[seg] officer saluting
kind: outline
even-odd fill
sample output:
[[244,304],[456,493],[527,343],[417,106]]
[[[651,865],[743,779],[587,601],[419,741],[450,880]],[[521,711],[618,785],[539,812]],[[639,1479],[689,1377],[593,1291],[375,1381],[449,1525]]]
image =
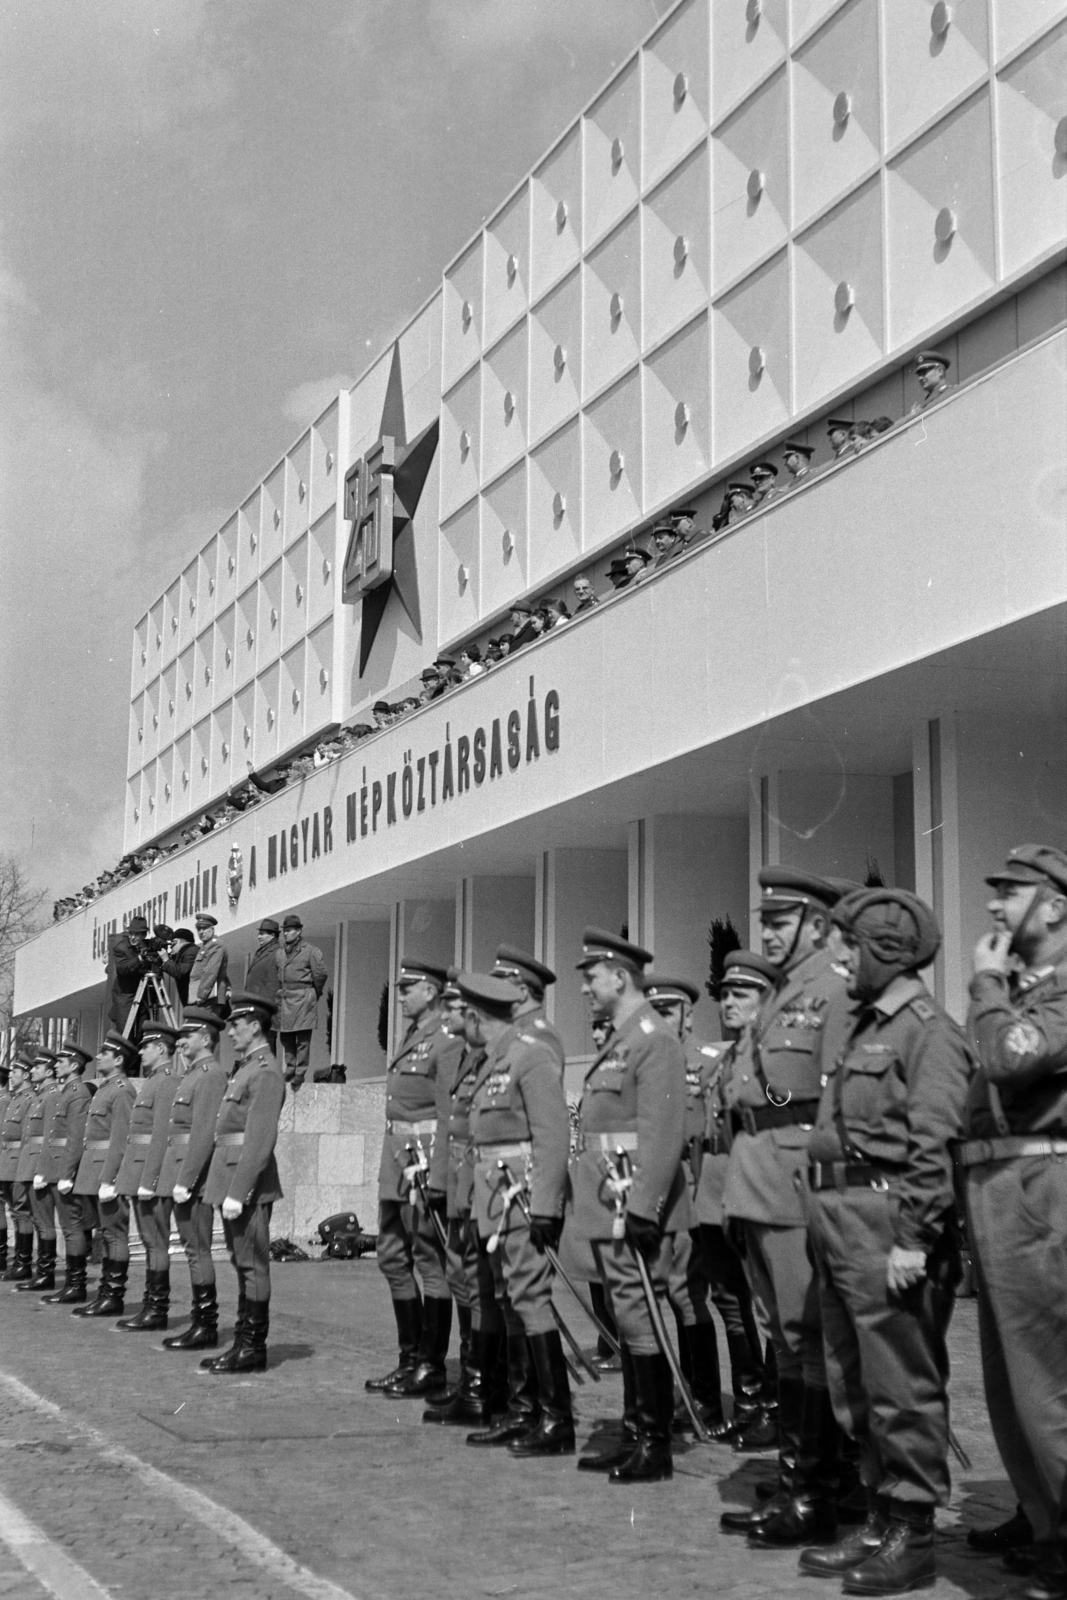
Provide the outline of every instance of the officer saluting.
[[[440,999],[446,980],[446,969],[418,961],[404,960],[398,980],[402,1011],[409,1024],[404,1039],[387,1072],[386,1127],[379,1172],[378,1266],[389,1285],[398,1333],[400,1358],[397,1367],[383,1378],[366,1380],[367,1390],[397,1396],[422,1396],[444,1387],[445,1365],[451,1330],[452,1301],[445,1273],[445,1260],[430,1217],[414,1200],[410,1170],[423,1162],[429,1170],[437,1128],[437,1079],[442,1072],[450,1082],[463,1045],[445,1029]],[[420,1302],[414,1269],[417,1265],[425,1298]]]
[[1067,1504],[1063,1492],[1067,1468],[1067,1354],[1063,1337],[1063,1308],[1067,1295],[1067,1273],[1063,1245],[1067,1200],[1067,867],[1067,853],[1049,846],[1025,845],[1013,850],[1004,869],[987,879],[994,891],[989,906],[997,928],[977,945],[967,1028],[981,1064],[969,1107],[968,1138],[961,1149],[970,1237],[975,1258],[985,1391],[995,1439],[1023,1510],[1014,1525],[985,1532],[984,1544],[1001,1535],[1001,1547],[1025,1541],[1027,1519],[1036,1544],[1037,1578],[1026,1594],[1034,1600],[1062,1600],[1067,1594]]
[[215,1127],[214,1150],[202,1194],[203,1204],[221,1209],[227,1247],[238,1278],[238,1310],[232,1346],[216,1358],[207,1358],[200,1364],[214,1374],[256,1372],[266,1370],[270,1291],[270,1219],[272,1204],[283,1197],[274,1152],[285,1091],[284,1078],[266,1038],[275,1021],[276,1006],[260,994],[235,992],[231,996],[227,1029],[240,1059],[222,1099]]
[[838,1420],[861,1449],[861,1474],[870,1496],[867,1524],[830,1549],[806,1549],[799,1560],[802,1573],[843,1576],[845,1593],[884,1596],[935,1582],[934,1511],[949,1500],[946,1336],[959,1274],[951,1145],[960,1135],[973,1064],[963,1033],[926,989],[918,975],[940,948],[940,931],[931,909],[908,891],[882,887],[847,894],[833,911],[844,936],[849,995],[857,1002],[851,1032],[835,1062],[825,1062],[823,1094],[809,1148],[809,1237],[817,1266],[830,1391]]
[[203,1200],[202,1191],[212,1158],[217,1117],[229,1078],[217,1055],[222,1022],[214,1009],[186,1006],[179,1031],[178,1058],[185,1067],[171,1105],[165,1153],[158,1184],[159,1193],[173,1195],[175,1220],[189,1266],[192,1291],[192,1320],[185,1332],[163,1340],[163,1348],[182,1351],[218,1347],[218,1311],[215,1268],[211,1255],[214,1215],[212,1206]]
[[579,1151],[567,1224],[580,1242],[590,1246],[618,1324],[623,1352],[625,1438],[619,1450],[582,1457],[585,1470],[606,1470],[612,1482],[654,1481],[672,1476],[671,1437],[674,1386],[668,1361],[658,1347],[635,1253],[644,1254],[656,1292],[666,1293],[671,1253],[670,1235],[690,1228],[693,1215],[681,1167],[685,1124],[685,1056],[680,1042],[643,996],[643,972],[653,959],[650,952],[610,932],[588,927],[583,936],[582,987],[595,1013],[611,1023],[612,1031],[585,1077],[580,1108]]

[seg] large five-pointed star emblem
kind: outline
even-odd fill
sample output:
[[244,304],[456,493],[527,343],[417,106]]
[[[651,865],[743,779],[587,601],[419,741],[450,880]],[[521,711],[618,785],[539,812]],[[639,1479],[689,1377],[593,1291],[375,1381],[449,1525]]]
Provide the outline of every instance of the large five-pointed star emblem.
[[344,565],[343,598],[346,604],[362,604],[359,674],[363,676],[390,594],[395,592],[421,641],[422,631],[414,537],[414,517],[437,446],[439,426],[437,418],[408,445],[406,431],[399,343],[395,343],[377,442],[348,472],[345,483],[345,516],[352,524]]

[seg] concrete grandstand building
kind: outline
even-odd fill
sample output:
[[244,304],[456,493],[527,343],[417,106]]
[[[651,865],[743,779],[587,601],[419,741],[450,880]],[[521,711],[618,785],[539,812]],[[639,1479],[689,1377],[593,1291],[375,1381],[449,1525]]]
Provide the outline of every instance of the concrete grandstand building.
[[[18,1012],[74,1018],[90,1046],[102,1035],[107,938],[138,912],[177,925],[210,908],[239,974],[260,919],[296,909],[333,970],[332,1049],[322,1012],[315,1059],[345,1062],[349,1085],[296,1110],[287,1184],[307,1191],[290,1224],[355,1201],[371,1215],[380,1103],[379,997],[405,955],[484,968],[501,939],[530,948],[561,974],[548,1003],[578,1069],[592,1046],[573,968],[585,922],[621,927],[655,951],[658,970],[706,979],[709,922],[727,916],[748,939],[756,870],[774,861],[861,880],[870,862],[935,905],[946,933],[930,986],[962,1016],[971,949],[984,924],[983,872],[1023,839],[1067,843],[1067,523],[1067,5],[1042,0],[681,0],[459,255],[393,344],[269,471],[134,627],[125,849],[166,841],[245,778],[412,691],[424,666],[505,629],[510,602],[569,595],[575,574],[591,576],[604,601],[47,930],[18,953]],[[695,506],[697,534],[680,557],[615,595],[603,580],[611,559],[678,505]],[[809,474],[731,525],[711,531],[726,486],[762,458],[779,465],[787,438],[813,448]],[[894,423],[840,461],[827,445],[827,417]],[[913,363],[930,347],[948,357],[948,387],[923,409]],[[718,1031],[710,998],[697,1028]]]

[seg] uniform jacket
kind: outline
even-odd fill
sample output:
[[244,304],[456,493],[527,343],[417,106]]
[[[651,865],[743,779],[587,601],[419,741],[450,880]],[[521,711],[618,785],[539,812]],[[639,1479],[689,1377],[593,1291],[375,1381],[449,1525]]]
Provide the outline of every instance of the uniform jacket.
[[276,959],[279,984],[277,996],[279,1004],[276,1022],[277,1030],[286,1032],[314,1029],[317,1013],[317,1002],[325,987],[327,975],[321,952],[302,938],[290,950],[279,944]]
[[23,1133],[16,1173],[17,1182],[31,1183],[36,1174],[44,1143],[44,1127],[46,1118],[48,1097],[46,1093],[31,1088],[30,1101],[23,1122]]
[[[201,1197],[205,1203],[220,1206],[227,1197],[239,1200],[244,1205],[273,1203],[283,1197],[274,1153],[279,1119],[285,1094],[285,1081],[276,1059],[266,1045],[251,1051],[235,1070],[225,1090],[216,1120],[214,1151]],[[226,1143],[227,1136],[244,1136],[241,1143]]]
[[543,1008],[539,1007],[535,1010],[524,1013],[517,1020],[527,1032],[535,1033],[555,1053],[561,1072],[565,1064],[565,1048],[561,1037],[555,1027],[548,1020]]
[[[862,1160],[886,1169],[895,1200],[893,1222],[894,1242],[906,1249],[930,1251],[939,1238],[955,1201],[950,1143],[960,1137],[974,1061],[962,1031],[913,974],[896,977],[872,1004],[855,1009],[852,1030],[835,1063],[827,1063],[826,1080],[808,1153],[812,1161]],[[844,1151],[837,1122],[837,1100],[850,1148]]]
[[87,1084],[77,1074],[66,1080],[56,1093],[51,1112],[51,1117],[38,1171],[50,1183],[74,1179],[80,1162],[84,1143],[84,1131],[92,1094]]
[[218,991],[223,998],[228,993],[229,987],[227,972],[228,959],[226,950],[217,937],[198,947],[189,975],[189,995],[194,1004],[215,998]]
[[474,1154],[470,1136],[470,1105],[479,1069],[484,1059],[484,1050],[466,1044],[459,1055],[448,1058],[447,1069],[439,1071],[437,1078],[436,1111],[439,1132],[434,1141],[428,1182],[430,1187],[447,1193],[447,1217],[455,1218],[467,1215],[471,1211],[474,1164]]
[[700,1147],[699,1159],[690,1151],[690,1165],[695,1185],[693,1200],[696,1219],[699,1224],[721,1225],[723,1220],[722,1199],[729,1156],[725,1125],[725,1107],[722,1096],[722,1080],[735,1046],[730,1043],[691,1045],[687,1054],[687,1081],[695,1066],[701,1088],[700,1109],[703,1121],[699,1136],[692,1142]]
[[586,1074],[579,1110],[579,1152],[572,1173],[571,1222],[578,1239],[610,1239],[616,1211],[607,1156],[616,1159],[613,1150],[602,1153],[599,1134],[636,1133],[636,1149],[628,1151],[635,1177],[628,1196],[628,1209],[641,1218],[661,1221],[666,1232],[686,1231],[692,1224],[692,1211],[681,1165],[685,1130],[685,1057],[681,1042],[648,1003],[643,1003],[611,1035]]
[[[803,1200],[794,1178],[806,1172],[808,1143],[822,1089],[823,1061],[833,1061],[850,1024],[851,1012],[844,977],[825,948],[811,952],[791,969],[782,988],[765,1002],[753,1026],[738,1043],[723,1094],[733,1116],[732,1145],[724,1193],[726,1215],[777,1226],[804,1226]],[[811,1103],[805,1126],[794,1124],[762,1130],[754,1134],[737,1127],[737,1111],[746,1107],[762,1109],[772,1104],[756,1066],[760,1064],[774,1100],[796,1104]]]
[[[437,1119],[437,1087],[439,1074],[450,1081],[463,1048],[463,1043],[444,1030],[440,1011],[434,1008],[409,1029],[399,1050],[386,1071],[386,1134],[383,1143],[379,1173],[379,1200],[408,1200],[410,1185],[403,1173],[413,1160],[406,1147],[410,1143],[420,1145],[428,1161],[432,1163]],[[434,1128],[418,1135],[392,1129],[396,1121],[407,1123],[430,1123]]]
[[96,1195],[102,1182],[114,1182],[124,1154],[132,1107],[136,1092],[136,1084],[121,1075],[100,1083],[90,1105],[85,1127],[85,1145],[73,1188],[76,1194]]
[[1067,957],[1059,965],[1028,972],[1013,981],[995,972],[976,973],[970,984],[971,1001],[967,1026],[981,1069],[973,1085],[968,1112],[968,1133],[973,1138],[993,1138],[1000,1132],[990,1104],[988,1084],[993,1083],[1012,1135],[1036,1133],[1067,1138]]
[[0,1182],[14,1182],[16,1177],[25,1120],[34,1096],[27,1085],[11,1094],[4,1109],[3,1120],[0,1135]]
[[115,1183],[118,1193],[134,1198],[140,1186],[156,1192],[166,1146],[170,1109],[178,1084],[178,1068],[172,1065],[169,1069],[156,1070],[149,1078],[140,1081],[132,1108],[125,1151]]
[[[492,1154],[482,1160],[482,1147],[526,1143],[530,1153],[506,1158],[515,1180],[524,1179],[531,1211],[536,1216],[561,1217],[566,1195],[570,1124],[557,1053],[539,1031],[525,1027],[521,1017],[488,1047],[478,1071],[470,1107],[470,1134],[475,1154],[474,1179],[474,1206],[483,1238],[491,1234],[500,1223],[504,1209],[502,1191],[507,1182]],[[512,1201],[503,1231],[527,1226],[522,1210]]]
[[168,1121],[166,1150],[157,1186],[158,1193],[170,1194],[177,1185],[187,1189],[197,1198],[207,1174],[214,1148],[215,1127],[222,1100],[229,1080],[227,1071],[215,1057],[209,1056],[190,1065],[177,1083]]
[[246,992],[257,993],[277,1003],[281,981],[279,957],[281,952],[280,940],[276,937],[253,951],[248,960],[246,972],[245,987]]

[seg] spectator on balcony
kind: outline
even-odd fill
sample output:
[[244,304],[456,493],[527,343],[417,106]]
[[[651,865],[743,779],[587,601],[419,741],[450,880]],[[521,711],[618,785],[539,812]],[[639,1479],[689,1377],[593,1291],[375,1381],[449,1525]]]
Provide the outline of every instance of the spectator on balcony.
[[372,705],[371,712],[377,732],[392,725],[394,718],[392,706],[384,700],[379,700]]
[[510,652],[513,653],[538,637],[541,630],[533,626],[533,608],[525,602],[512,603],[510,614],[511,623],[514,631],[510,636]]
[[455,660],[448,656],[439,656],[433,664],[439,672],[443,686],[446,690],[462,681],[462,675],[459,671]]
[[473,678],[484,674],[487,670],[482,658],[482,653],[477,644],[469,644],[460,652],[458,666],[465,679]]
[[754,491],[751,483],[741,482],[728,483],[720,509],[713,519],[712,526],[715,531],[734,525],[750,513],[754,504]]
[[222,1012],[230,987],[227,973],[228,957],[225,949],[217,937],[217,919],[209,913],[201,912],[195,916],[195,927],[201,943],[195,955],[189,976],[189,992],[195,1005],[200,1006],[207,1005]]
[[598,606],[600,602],[588,577],[580,573],[573,581],[572,589],[577,602],[574,613],[574,617],[580,615]]
[[487,668],[491,667],[506,658],[510,653],[511,643],[510,636],[502,635],[490,639],[486,649],[484,660]]
[[173,979],[180,1004],[183,1010],[188,1003],[190,976],[197,954],[194,936],[190,930],[183,927],[175,930],[169,945],[168,952],[162,964],[162,972]]
[[420,703],[426,704],[439,697],[444,691],[445,686],[439,669],[435,666],[429,666],[420,673],[421,688],[419,695]]
[[288,782],[288,764],[284,764],[275,769],[274,776],[267,778],[259,777],[253,770],[251,761],[247,761],[247,768],[249,777],[248,781],[261,793],[265,795],[271,795],[278,792],[286,787]]
[[312,1034],[315,1026],[318,1000],[326,985],[327,974],[321,951],[304,940],[302,920],[291,912],[282,921],[283,946],[276,955],[279,977],[278,1006],[276,1022],[285,1057],[285,1077],[295,1092],[303,1083],[308,1069]]
[[618,591],[628,587],[631,581],[631,576],[626,559],[622,557],[616,557],[611,562],[607,570],[607,576],[612,586],[613,590]]
[[853,453],[851,446],[851,422],[843,419],[828,419],[827,424],[828,441],[835,460],[846,458]]
[[754,464],[750,469],[754,488],[753,499],[753,509],[764,507],[777,497],[778,493],[776,482],[778,475],[778,468],[774,463],[764,460]]
[[916,358],[915,371],[923,396],[910,407],[909,415],[919,414],[940,398],[948,391],[947,372],[951,363],[949,358],[939,351],[924,351]]
[[892,429],[894,425],[894,420],[890,417],[886,415],[881,415],[870,422],[869,426],[871,433],[871,439],[875,438]]
[[790,478],[789,488],[804,480],[810,473],[810,461],[815,448],[793,440],[788,440],[783,447],[783,457],[785,466]]
[[553,598],[545,602],[540,608],[540,612],[544,620],[545,632],[549,631],[570,619],[570,612],[562,600]]

